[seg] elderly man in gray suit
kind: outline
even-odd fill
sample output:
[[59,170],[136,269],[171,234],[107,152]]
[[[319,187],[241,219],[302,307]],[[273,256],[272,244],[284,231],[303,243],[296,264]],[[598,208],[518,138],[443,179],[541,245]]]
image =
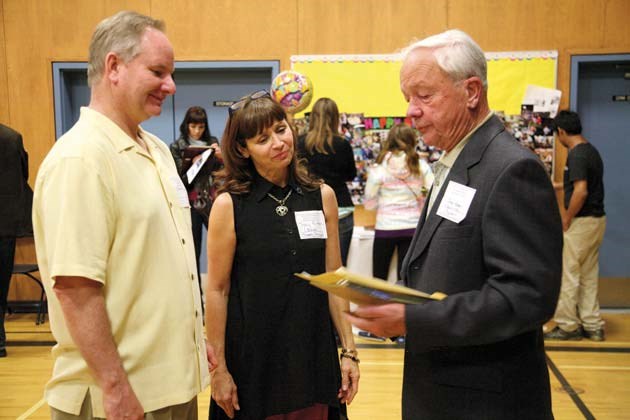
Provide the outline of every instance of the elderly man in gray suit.
[[358,308],[349,318],[358,327],[381,336],[407,335],[403,387],[403,419],[552,419],[550,388],[543,344],[542,324],[553,315],[560,287],[562,252],[562,226],[553,187],[539,158],[516,142],[489,108],[487,97],[486,59],[483,52],[471,38],[461,31],[451,30],[412,44],[406,51],[401,73],[401,89],[409,105],[407,114],[422,134],[424,142],[445,151],[435,168],[436,179],[400,273],[407,286],[428,292],[440,291],[449,295],[446,299],[419,305],[393,304]]

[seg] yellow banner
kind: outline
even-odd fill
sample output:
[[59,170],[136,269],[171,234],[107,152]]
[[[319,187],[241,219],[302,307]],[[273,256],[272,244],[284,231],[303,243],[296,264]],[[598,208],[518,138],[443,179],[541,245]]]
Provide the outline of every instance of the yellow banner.
[[[362,113],[366,116],[402,116],[406,114],[407,105],[400,90],[399,77],[401,62],[399,58],[381,58],[384,56],[333,56],[321,58],[317,56],[295,56],[292,63],[292,69],[309,77],[313,84],[314,95],[310,107],[295,116],[300,118],[304,112],[309,112],[314,102],[320,97],[329,97],[337,102],[340,112],[353,113]],[[546,53],[543,57],[532,57],[531,53],[490,53],[488,63],[489,101],[491,109],[504,112],[508,115],[520,114],[520,106],[527,84],[550,88],[556,88],[556,57]],[[495,54],[501,57],[491,57]]]

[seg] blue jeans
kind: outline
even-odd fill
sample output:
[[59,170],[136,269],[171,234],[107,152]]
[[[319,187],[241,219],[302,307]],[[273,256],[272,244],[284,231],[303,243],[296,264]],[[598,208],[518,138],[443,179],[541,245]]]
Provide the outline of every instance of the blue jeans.
[[347,265],[347,261],[354,225],[354,216],[352,212],[348,215],[340,219],[338,225],[340,246],[342,263],[343,267]]

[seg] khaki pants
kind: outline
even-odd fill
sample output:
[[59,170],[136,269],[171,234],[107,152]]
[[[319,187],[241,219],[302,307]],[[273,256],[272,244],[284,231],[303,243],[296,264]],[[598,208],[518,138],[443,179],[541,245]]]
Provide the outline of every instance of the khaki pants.
[[601,318],[598,297],[599,263],[599,249],[603,239],[606,223],[606,217],[575,217],[564,235],[562,287],[554,319],[558,326],[565,331],[575,331],[581,324],[586,331],[594,331],[602,328],[604,323]]
[[[197,396],[189,402],[173,406],[167,407],[151,412],[145,414],[143,419],[150,420],[198,420]],[[82,405],[80,415],[75,415],[63,412],[50,406],[51,412],[51,420],[97,420],[97,417],[93,417],[91,399],[88,391]]]

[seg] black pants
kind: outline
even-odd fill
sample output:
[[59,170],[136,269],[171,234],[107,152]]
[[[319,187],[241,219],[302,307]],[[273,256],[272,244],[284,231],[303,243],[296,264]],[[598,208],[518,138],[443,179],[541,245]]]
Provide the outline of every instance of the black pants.
[[408,236],[403,237],[396,237],[376,238],[374,239],[372,259],[373,271],[373,276],[382,279],[387,280],[389,269],[391,259],[396,248],[398,252],[397,257],[397,265],[396,270],[397,276],[397,280],[400,280],[400,270],[402,263],[411,243],[412,237]]
[[16,238],[14,237],[10,237],[0,236],[0,348],[4,348],[6,343],[6,337],[4,323],[5,312],[7,309],[7,305],[8,295],[14,262]]
[[354,224],[354,214],[352,213],[340,219],[339,220],[338,225],[340,245],[340,249],[342,261],[342,266],[347,266],[347,260],[353,232]]

